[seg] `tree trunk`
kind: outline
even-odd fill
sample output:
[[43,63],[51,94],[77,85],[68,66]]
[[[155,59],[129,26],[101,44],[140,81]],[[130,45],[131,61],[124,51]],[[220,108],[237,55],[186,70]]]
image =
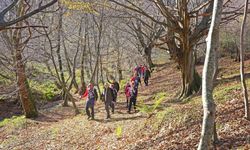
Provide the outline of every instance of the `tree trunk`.
[[85,71],[84,64],[85,66],[84,62],[86,62],[85,57],[87,46],[87,33],[88,35],[87,31],[88,25],[86,22],[85,26],[85,30],[84,33],[85,31],[84,38],[84,44],[82,52],[81,63],[81,82],[79,94],[81,95],[84,94],[85,91],[87,87],[86,85],[85,78]]
[[246,21],[247,16],[248,4],[248,0],[245,0],[245,4],[244,13],[241,29],[240,42],[240,74],[241,78],[242,90],[244,98],[245,114],[245,118],[248,120],[250,120],[250,113],[249,108],[248,95],[246,83],[245,79],[244,64],[245,48],[244,43],[245,45],[244,41],[244,37]]
[[100,57],[100,71],[101,81],[104,86],[104,80],[103,67],[103,60],[101,54]]
[[[22,33],[21,35],[22,30],[21,32],[22,29],[17,29],[14,31],[13,38],[13,43],[15,51],[16,73],[17,77],[17,84],[19,89],[18,92],[22,105],[24,112],[26,117],[29,118],[37,117],[38,113],[36,108],[34,100],[33,100],[29,85],[25,72],[25,68],[24,61],[22,58],[22,50],[25,48],[22,46],[26,44],[22,43],[21,44]],[[18,10],[17,11],[17,15],[20,16],[24,15],[25,11],[25,6],[23,1],[20,1]],[[22,26],[23,24],[23,22],[19,22],[18,24],[17,22],[17,26]]]
[[213,82],[215,77],[216,79],[216,71],[217,57],[216,52],[219,46],[219,28],[221,17],[221,13],[223,5],[223,1],[221,0],[214,0],[214,5],[212,19],[210,28],[209,33],[207,39],[207,48],[205,61],[203,70],[202,91],[202,97],[204,113],[203,120],[201,136],[200,142],[198,148],[198,150],[207,150],[212,149],[213,144],[212,143],[214,134],[215,118],[216,107],[213,98]]
[[[123,78],[122,72],[121,63],[122,54],[119,48],[119,46],[118,44],[117,47],[117,51],[118,49],[117,57],[118,55],[117,60],[117,70],[116,68],[118,75],[118,80],[120,83]],[[119,45],[119,41],[118,43]]]
[[195,68],[195,64],[194,60],[193,51],[190,50],[190,51],[184,53],[184,57],[183,61],[179,61],[180,69],[181,67],[182,79],[182,91],[179,97],[181,99],[183,99],[193,94],[198,92],[200,90],[201,86],[201,78],[199,74],[198,73]]
[[144,50],[144,54],[146,55],[144,55],[150,69],[151,70],[155,65],[153,63],[151,55],[152,57],[152,48],[150,47],[146,47]]
[[[63,42],[64,55],[66,60],[69,76],[71,77],[73,73],[72,74],[72,70],[71,65],[73,65],[71,60],[70,59],[69,55],[68,54],[65,42],[65,39],[63,39],[62,44]],[[75,86],[76,92],[75,93],[79,92],[78,91],[78,85],[76,81],[76,79],[74,79],[73,82],[74,88]],[[81,47],[80,46],[79,43],[80,45],[80,40],[79,38],[77,48]],[[67,84],[67,81],[66,82]]]
[[19,90],[19,95],[22,105],[24,112],[26,117],[29,118],[37,117],[38,113],[36,108],[34,100],[33,100],[29,86],[29,85],[25,72],[25,67],[23,63],[22,57],[22,53],[18,45],[16,48],[16,53],[15,58],[16,60],[17,82]]
[[[62,31],[63,15],[63,7],[59,4],[61,3],[58,3],[59,7],[59,15],[58,28],[57,43],[57,51],[56,51],[58,59],[59,70],[60,74],[61,81],[62,83],[60,84],[65,84],[61,86],[65,86],[66,84],[64,76],[62,61],[61,52],[61,43]],[[63,88],[62,90],[62,96],[64,100],[63,106],[68,106],[68,98],[65,90]]]

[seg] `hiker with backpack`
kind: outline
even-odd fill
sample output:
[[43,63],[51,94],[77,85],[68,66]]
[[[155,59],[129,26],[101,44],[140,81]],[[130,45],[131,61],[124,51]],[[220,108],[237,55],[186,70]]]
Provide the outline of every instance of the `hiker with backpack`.
[[125,93],[127,105],[127,109],[129,106],[130,94],[130,90],[131,86],[128,81],[124,89],[125,91],[124,90]]
[[114,88],[113,90],[111,85],[110,87],[108,83],[105,83],[104,87],[103,96],[104,101],[105,105],[105,109],[107,113],[107,119],[110,119],[111,118],[110,114],[110,110],[109,110],[111,106],[112,112],[113,114],[114,112],[115,103],[115,99],[114,90],[113,92]]
[[130,81],[131,83],[134,82],[136,88],[138,88],[139,84],[141,85],[141,80],[137,73],[133,73],[135,74],[131,77]]
[[148,86],[148,81],[151,76],[150,70],[146,67],[145,66],[144,79],[145,86]]
[[[97,92],[94,88],[93,84],[90,83],[87,88],[85,92],[82,96],[82,98],[87,97],[86,108],[85,106],[86,113],[88,117],[89,120],[91,118],[93,121],[94,119],[94,108],[95,102],[98,98],[98,96]],[[90,111],[89,109],[91,109],[91,113]]]
[[133,68],[133,73],[137,73],[135,74],[139,75],[140,67],[141,66],[135,66],[134,70]]
[[109,82],[115,90],[114,93],[115,91],[116,95],[115,99],[116,97],[115,101],[117,101],[117,96],[120,89],[120,85],[119,84],[114,78],[113,76],[111,82],[110,79],[109,81],[107,77],[108,84]]
[[118,93],[117,89],[116,89],[114,84],[110,84],[110,88],[111,88],[114,96],[114,100],[113,100],[116,104],[117,100]]
[[115,80],[112,81],[113,86],[117,92],[118,93],[120,89],[120,87],[119,83]]
[[144,69],[145,69],[143,65],[140,65],[139,68],[139,77],[142,78],[144,77]]
[[131,82],[130,93],[130,98],[128,110],[129,115],[131,112],[132,104],[134,107],[135,113],[136,111],[136,103],[137,99],[138,89],[136,86],[134,81]]

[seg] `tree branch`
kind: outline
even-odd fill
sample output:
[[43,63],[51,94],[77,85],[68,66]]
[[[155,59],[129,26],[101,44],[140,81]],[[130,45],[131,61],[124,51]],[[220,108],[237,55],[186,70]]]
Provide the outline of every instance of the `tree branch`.
[[[36,9],[24,15],[14,19],[15,20],[7,21],[9,22],[4,21],[4,17],[6,13],[6,11],[8,12],[9,10],[17,4],[15,2],[19,0],[17,0],[11,4],[12,7],[9,6],[1,12],[0,11],[0,15],[4,15],[2,16],[0,16],[0,30],[2,30],[9,26],[13,25],[28,18],[32,16],[49,7],[56,3],[59,0],[53,0],[45,5],[41,6],[40,6]],[[10,9],[6,10],[8,9],[7,8],[11,8]],[[13,4],[14,6],[12,6]]]

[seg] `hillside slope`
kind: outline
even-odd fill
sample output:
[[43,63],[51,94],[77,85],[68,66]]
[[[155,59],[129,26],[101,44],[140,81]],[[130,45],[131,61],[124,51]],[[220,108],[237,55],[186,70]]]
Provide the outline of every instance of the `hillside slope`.
[[[99,100],[96,105],[96,120],[88,120],[84,112],[84,100],[79,100],[77,104],[83,113],[75,117],[72,107],[63,107],[60,105],[61,101],[54,102],[40,110],[40,116],[34,120],[26,119],[21,116],[0,122],[0,149],[92,149],[196,149],[198,144],[200,135],[202,118],[202,108],[201,99],[199,95],[193,97],[181,102],[174,99],[180,90],[181,81],[179,72],[172,63],[162,65],[158,65],[150,80],[150,86],[146,87],[144,86],[140,87],[138,101],[141,112],[129,114],[127,112],[124,95],[120,93],[119,101],[116,106],[116,111],[111,120],[105,120],[106,114],[103,103]],[[219,142],[215,145],[219,149],[229,149],[233,148],[250,149],[250,122],[243,119],[243,101],[241,97],[241,91],[238,72],[239,64],[227,58],[222,58],[220,62],[220,71],[216,87],[214,93],[217,106],[217,126]],[[246,68],[250,73],[250,60],[246,62]],[[198,71],[201,72],[203,66],[197,66]],[[250,80],[248,79],[248,85],[250,85]]]

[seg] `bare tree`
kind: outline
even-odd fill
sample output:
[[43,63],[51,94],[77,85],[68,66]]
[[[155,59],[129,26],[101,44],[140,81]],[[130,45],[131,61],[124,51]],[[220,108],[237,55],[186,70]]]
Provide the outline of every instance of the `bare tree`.
[[139,52],[143,55],[147,63],[150,68],[153,68],[154,66],[152,59],[152,49],[155,47],[156,43],[156,42],[164,32],[164,28],[162,27],[157,23],[153,22],[150,20],[152,22],[147,23],[146,21],[142,21],[142,19],[135,18],[135,22],[131,21],[131,24],[128,24],[128,25],[132,30],[135,34],[132,35],[136,36],[136,38],[140,44]]
[[[25,47],[29,41],[32,35],[31,29],[29,27],[26,31],[26,29],[17,29],[19,28],[15,29],[14,30],[12,34],[10,34],[10,38],[13,45],[14,53],[14,67],[16,71],[18,90],[19,95],[22,105],[25,115],[27,118],[36,117],[38,114],[33,97],[32,96],[26,74],[25,67],[25,61],[23,57],[23,51]],[[16,12],[17,16],[23,16],[25,13],[29,8],[27,4],[22,0],[18,5],[18,8]],[[25,21],[20,21],[16,23],[19,26],[23,26],[25,23],[28,27],[29,26],[29,22]]]
[[[42,0],[40,3],[38,8],[30,12],[26,13],[25,13],[22,15],[9,21],[5,21],[5,19],[4,19],[7,13],[15,6],[16,6],[19,0],[14,0],[10,5],[1,11],[0,12],[0,31],[8,27],[9,26],[13,25],[30,17],[34,15],[51,6],[57,2],[59,0],[53,0],[50,2],[44,5],[42,5]],[[21,26],[17,26],[17,28],[23,27]]]
[[244,98],[245,110],[245,116],[247,120],[250,120],[250,112],[249,108],[248,95],[246,83],[245,79],[244,64],[245,48],[244,37],[246,21],[247,17],[248,7],[248,0],[245,0],[245,3],[244,14],[241,27],[240,44],[240,74],[241,78],[242,90]]
[[207,150],[212,149],[212,141],[214,133],[215,116],[216,108],[213,98],[213,82],[216,77],[217,63],[217,52],[219,45],[219,28],[221,19],[221,15],[223,4],[223,0],[214,0],[212,19],[207,39],[207,45],[206,56],[203,70],[202,91],[203,111],[204,109],[203,123],[202,128],[201,137],[198,149],[201,150]]
[[[137,13],[146,17],[159,24],[163,26],[167,33],[165,37],[164,41],[167,45],[172,59],[178,64],[182,74],[182,90],[179,97],[181,99],[185,98],[199,91],[201,87],[201,78],[195,68],[195,64],[194,57],[195,49],[194,51],[195,46],[199,41],[203,40],[203,37],[207,35],[211,19],[211,14],[213,6],[212,1],[203,0],[197,1],[191,1],[187,0],[177,1],[172,0],[168,1],[160,0],[148,0],[148,3],[143,3],[136,1],[126,0],[122,1],[114,0],[108,0],[129,10]],[[234,11],[224,13],[229,15],[223,19],[228,20],[233,19],[239,13],[234,13]],[[158,9],[158,14],[154,14],[150,13],[155,9]],[[156,18],[160,14],[162,17],[161,21],[156,19]],[[226,4],[231,2],[227,0],[225,3]]]

